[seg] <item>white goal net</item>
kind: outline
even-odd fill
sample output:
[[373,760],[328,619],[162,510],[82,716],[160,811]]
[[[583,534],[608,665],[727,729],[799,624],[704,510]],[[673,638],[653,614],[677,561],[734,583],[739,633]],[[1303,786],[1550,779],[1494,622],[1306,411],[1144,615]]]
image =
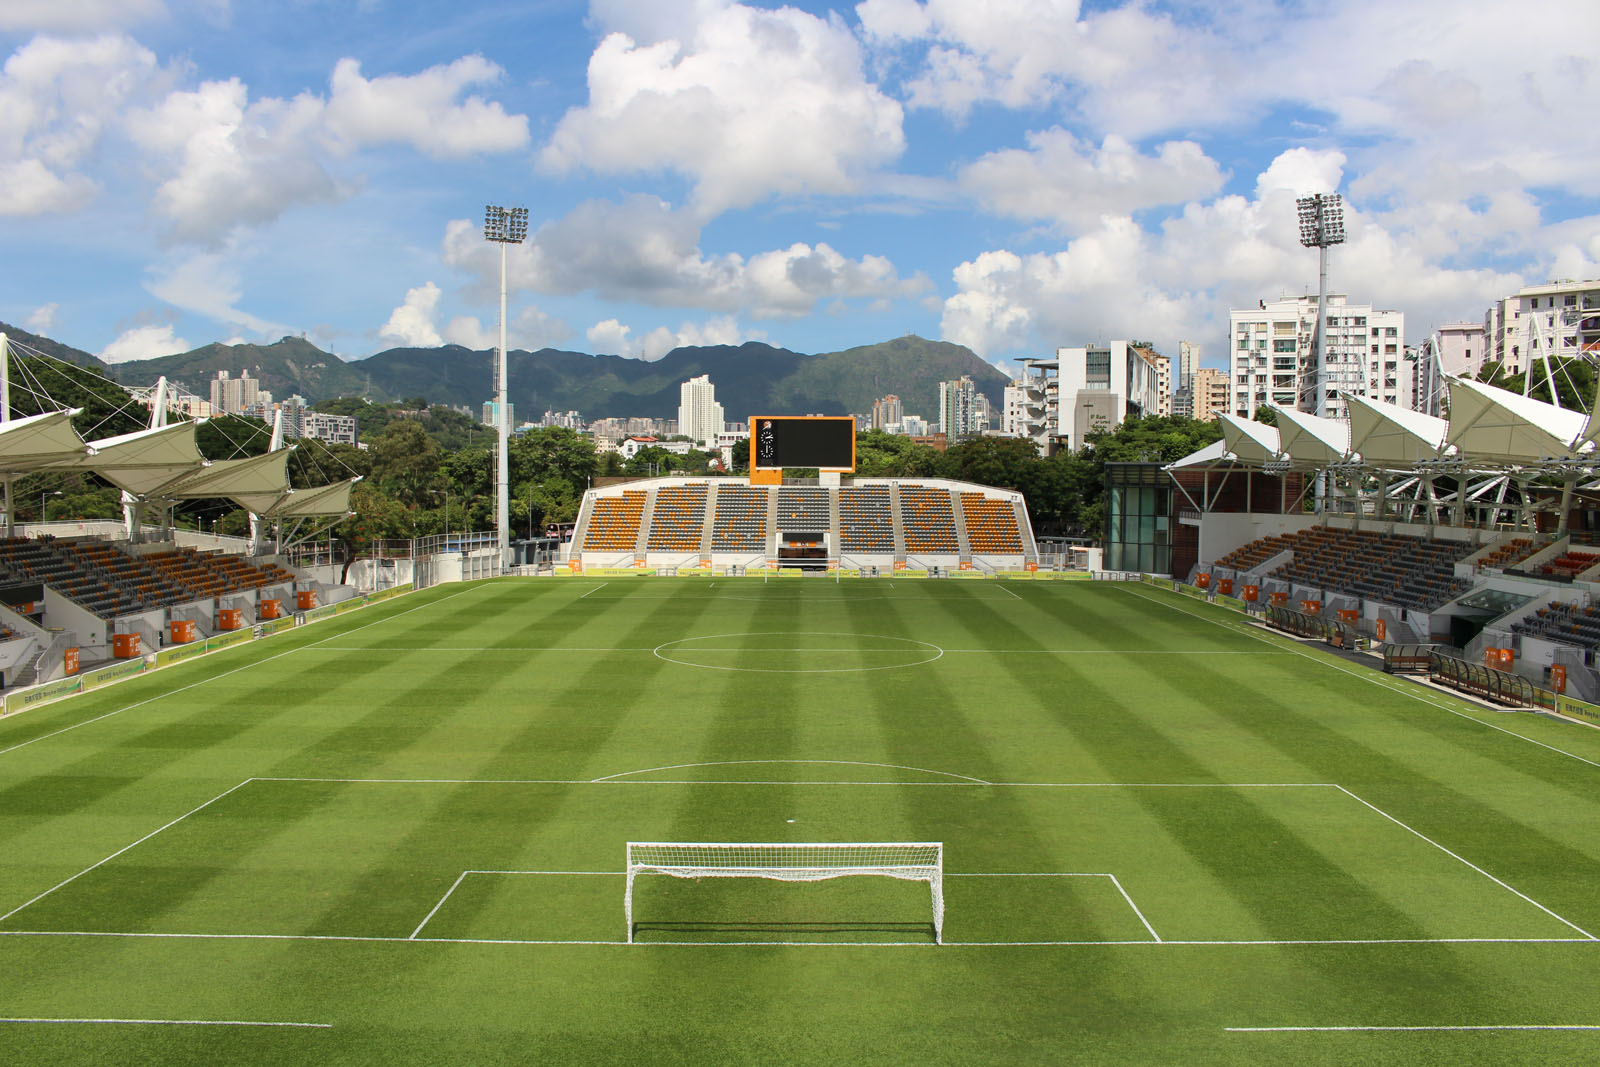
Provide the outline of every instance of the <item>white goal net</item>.
[[929,884],[936,942],[942,942],[943,909],[943,843],[717,843],[695,842],[631,842],[627,843],[625,907],[629,943],[634,940],[633,897],[634,881],[640,873],[665,875],[678,878],[738,877],[797,882],[816,881],[855,876],[878,876]]

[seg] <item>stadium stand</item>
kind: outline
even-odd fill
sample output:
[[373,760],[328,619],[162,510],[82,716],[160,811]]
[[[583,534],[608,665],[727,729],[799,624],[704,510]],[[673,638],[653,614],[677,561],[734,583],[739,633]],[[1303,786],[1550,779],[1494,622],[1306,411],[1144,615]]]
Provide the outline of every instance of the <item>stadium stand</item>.
[[1454,564],[1476,550],[1472,543],[1376,533],[1371,531],[1318,528],[1303,531],[1293,560],[1271,573],[1270,577],[1417,610],[1431,610],[1465,592],[1471,583],[1454,577]]
[[1237,571],[1248,571],[1266,562],[1272,557],[1286,550],[1293,550],[1301,541],[1301,535],[1297,533],[1270,536],[1246,544],[1217,560],[1215,566],[1233,569]]
[[585,544],[587,549],[599,551],[631,551],[636,547],[647,494],[642,491],[625,491],[618,497],[602,497],[596,501],[593,514],[589,521]]
[[1600,551],[1583,551],[1570,548],[1563,555],[1540,566],[1539,572],[1549,576],[1570,579],[1594,566],[1596,562],[1600,562]]
[[982,493],[963,493],[960,497],[969,543],[972,553],[1021,553],[1022,543],[1014,508],[1009,502],[985,497]]
[[780,531],[825,531],[831,528],[829,492],[826,488],[784,486],[779,488],[777,519]]
[[890,490],[886,485],[844,487],[839,492],[839,504],[841,545],[845,552],[892,553],[895,549]]
[[1600,649],[1600,609],[1593,606],[1583,607],[1576,603],[1556,602],[1537,610],[1535,614],[1512,624],[1510,629],[1514,633],[1579,647],[1591,652]]
[[1516,538],[1499,546],[1477,562],[1477,569],[1492,568],[1506,568],[1513,567],[1538,551],[1541,546],[1529,538]]
[[707,487],[703,484],[678,486],[670,485],[658,490],[647,544],[651,551],[691,551],[700,549],[707,502]]
[[767,519],[770,494],[766,487],[729,485],[719,487],[716,499],[716,510],[713,518],[712,551],[765,551],[768,532]]
[[915,485],[901,485],[900,490],[901,516],[907,552],[931,552],[956,553],[959,549],[954,524],[954,515],[950,492],[946,489]]

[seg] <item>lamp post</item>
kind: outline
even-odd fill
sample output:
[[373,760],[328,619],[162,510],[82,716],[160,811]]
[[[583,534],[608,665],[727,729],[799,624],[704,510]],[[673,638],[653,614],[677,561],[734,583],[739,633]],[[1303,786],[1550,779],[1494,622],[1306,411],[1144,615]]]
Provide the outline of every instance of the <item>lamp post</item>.
[[43,524],[46,518],[45,514],[46,500],[53,496],[57,497],[65,495],[63,491],[54,491],[41,493],[40,519],[40,523]]
[[506,317],[507,283],[506,278],[507,244],[520,244],[526,237],[528,210],[522,207],[510,208],[493,205],[485,205],[484,239],[500,244],[499,344],[497,353],[495,390],[497,442],[496,453],[496,531],[501,564],[505,566],[509,544],[509,505],[508,450],[509,428],[507,393],[507,324]]
[[1326,319],[1328,250],[1332,245],[1344,243],[1346,235],[1340,194],[1335,193],[1299,197],[1296,202],[1302,246],[1319,248],[1319,291],[1314,339],[1315,381],[1316,397],[1310,411],[1320,416],[1327,416]]

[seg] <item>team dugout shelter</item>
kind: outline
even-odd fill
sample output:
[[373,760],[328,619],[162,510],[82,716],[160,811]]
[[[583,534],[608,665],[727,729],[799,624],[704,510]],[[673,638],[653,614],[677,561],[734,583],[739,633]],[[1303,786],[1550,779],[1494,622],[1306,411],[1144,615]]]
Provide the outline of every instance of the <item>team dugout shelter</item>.
[[855,421],[851,416],[750,416],[750,476],[643,479],[592,489],[585,496],[566,561],[569,571],[628,569],[733,574],[759,569],[862,572],[997,573],[1037,569],[1039,556],[1021,492],[946,479],[856,479]]

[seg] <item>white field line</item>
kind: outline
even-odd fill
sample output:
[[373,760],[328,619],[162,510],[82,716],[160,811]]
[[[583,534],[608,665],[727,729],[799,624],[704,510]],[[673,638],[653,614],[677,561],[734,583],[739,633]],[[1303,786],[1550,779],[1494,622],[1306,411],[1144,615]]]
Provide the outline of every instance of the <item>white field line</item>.
[[225,791],[152,831],[48,889],[0,916],[2,922],[47,896],[114,859],[165,830],[202,810],[252,781],[254,779],[246,779]]
[[943,877],[951,878],[1108,878],[1156,943],[1160,943],[1163,939],[1156,933],[1151,925],[1114,874],[1105,873],[1053,872],[1018,872],[984,873],[948,872]]
[[163,1019],[99,1018],[48,1018],[0,1017],[0,1023],[73,1024],[158,1025],[252,1027],[329,1029],[333,1024],[325,1023],[278,1021]]
[[[1279,782],[1232,783],[1224,782],[1178,783],[1149,782],[1137,783],[1103,782],[987,782],[977,779],[955,782],[731,780],[672,780],[628,781],[614,775],[598,779],[480,779],[458,778],[369,778],[306,776],[256,776],[247,781],[349,784],[448,785],[696,785],[801,786],[985,786],[997,788],[1194,788],[1202,789],[1315,788],[1341,788],[1333,783]],[[795,763],[804,761],[747,761],[754,762]],[[646,769],[621,774],[645,773]]]
[[1578,1024],[1501,1024],[1497,1025],[1424,1025],[1312,1026],[1248,1027],[1227,1027],[1224,1031],[1232,1033],[1356,1032],[1429,1032],[1452,1031],[1600,1031],[1600,1025]]
[[904,770],[961,779],[973,784],[988,785],[993,784],[982,779],[956,773],[904,765],[838,760],[739,760],[735,761],[718,761],[662,766],[624,772],[592,779],[596,783],[609,781],[632,775],[700,767],[748,765],[823,765],[865,767]]
[[1358,796],[1341,785],[1338,790],[1359,803],[1486,878],[1591,940],[1600,940],[1589,932],[1496,877],[1397,818]]
[[[1391,692],[1399,694],[1494,730],[1600,769],[1600,761],[1596,761],[1494,724],[1436,700],[1430,699],[1414,687],[1405,683],[1391,684],[1382,680],[1388,676],[1369,671],[1349,668],[1335,659],[1317,656],[1296,647],[1288,646],[1289,651],[1326,667],[1358,678]],[[1197,613],[1131,589],[1126,589],[1129,594],[1237,633],[1243,633],[1273,648],[1281,650],[1285,648],[1250,627],[1235,625]]]
[[[244,933],[0,930],[0,938],[85,938],[339,942],[410,944],[603,945],[630,946],[627,941],[582,939],[493,939],[406,937],[392,936]],[[1300,947],[1337,946],[1468,945],[1479,944],[1510,945],[1594,945],[1587,938],[1437,938],[1351,939],[1221,940],[1104,940],[1100,941],[944,942],[945,947],[1119,946],[1204,947]],[[715,942],[683,942],[698,947],[729,947],[736,945],[819,947],[850,947],[838,942]],[[859,947],[889,947],[902,944],[934,946],[932,942],[889,943],[872,941]],[[638,942],[634,944],[661,945],[667,942]]]
[[578,599],[585,599],[595,592],[606,587],[610,583],[606,582],[602,582],[600,585],[593,588],[581,595]]
[[999,587],[1002,591],[1014,598],[1020,600],[1025,599],[1012,590],[1008,588],[1002,583]]
[[[462,590],[440,598],[431,604],[419,605],[385,618],[371,621],[334,636],[297,648],[289,649],[254,662],[197,681],[124,706],[103,714],[62,728],[0,750],[0,756],[70,731],[173,696],[232,675],[323,644],[374,625],[390,621],[417,610],[438,604],[468,591]],[[238,647],[248,647],[248,643],[241,643]]]
[[415,940],[425,926],[443,906],[456,889],[471,871],[463,871],[440,899],[417,926],[408,939]]

